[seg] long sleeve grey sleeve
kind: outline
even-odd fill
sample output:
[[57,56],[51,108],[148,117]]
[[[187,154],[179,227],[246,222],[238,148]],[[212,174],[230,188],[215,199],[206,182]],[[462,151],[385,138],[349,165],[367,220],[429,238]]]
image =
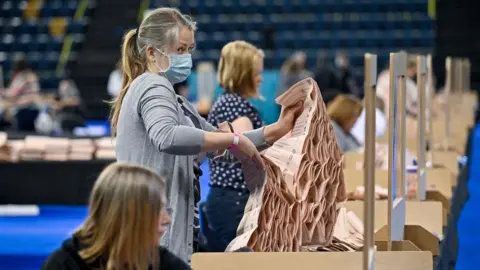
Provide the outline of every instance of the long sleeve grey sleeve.
[[192,127],[181,125],[178,116],[176,96],[172,91],[165,87],[160,85],[146,90],[140,99],[138,106],[138,110],[143,121],[148,135],[153,145],[162,152],[175,155],[196,155],[200,153],[204,142],[205,131]]
[[[259,151],[261,151],[269,147],[269,146],[265,139],[264,131],[264,127],[242,133],[245,136],[256,146]],[[194,106],[190,103],[184,98],[180,97],[183,101],[183,102],[188,108],[190,110],[195,113],[195,115],[199,120],[201,126],[203,130],[209,132],[213,132],[217,130],[217,128],[213,126],[202,117],[200,116]]]
[[[269,147],[269,146],[265,139],[264,132],[264,127],[260,128],[242,133],[242,135],[246,136],[257,148],[260,151]],[[206,121],[204,118],[200,117],[201,120],[200,120],[202,127],[205,131],[214,131],[217,129],[216,128]]]

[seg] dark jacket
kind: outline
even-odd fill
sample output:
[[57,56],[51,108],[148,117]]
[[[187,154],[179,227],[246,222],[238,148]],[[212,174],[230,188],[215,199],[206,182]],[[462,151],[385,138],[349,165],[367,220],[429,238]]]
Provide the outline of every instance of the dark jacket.
[[318,85],[323,95],[326,89],[341,89],[340,80],[340,74],[334,68],[329,65],[325,64],[325,65],[318,66],[315,72],[314,78]]
[[[85,248],[76,238],[71,238],[63,242],[62,247],[58,249],[52,254],[49,257],[44,263],[41,269],[44,270],[76,270],[99,269],[101,264],[99,261],[88,265],[78,254],[79,251]],[[159,247],[159,251],[160,267],[157,269],[166,270],[189,270],[191,269],[186,263],[163,247]]]

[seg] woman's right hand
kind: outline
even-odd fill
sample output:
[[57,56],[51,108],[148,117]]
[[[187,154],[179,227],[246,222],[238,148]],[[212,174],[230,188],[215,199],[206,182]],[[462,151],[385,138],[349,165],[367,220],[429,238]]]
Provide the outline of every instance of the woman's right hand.
[[265,169],[265,164],[259,152],[254,144],[245,136],[241,134],[239,134],[239,141],[237,146],[239,151],[240,151],[245,155],[252,159],[252,161],[256,164],[258,168],[263,169]]

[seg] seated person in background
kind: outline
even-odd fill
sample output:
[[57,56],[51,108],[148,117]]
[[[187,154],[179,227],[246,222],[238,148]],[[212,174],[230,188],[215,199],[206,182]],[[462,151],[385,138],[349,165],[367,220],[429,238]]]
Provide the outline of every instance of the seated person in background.
[[[409,55],[407,65],[406,91],[406,111],[407,115],[415,117],[417,114],[417,102],[418,92],[417,87],[413,79],[416,75],[417,70],[415,57]],[[390,80],[389,67],[379,74],[377,82],[377,96],[384,101],[385,108],[384,112],[387,118],[389,113],[390,87]]]
[[338,144],[341,150],[344,152],[356,151],[361,145],[353,135],[350,132],[362,112],[363,108],[361,101],[352,95],[339,95],[331,102],[327,108],[327,112],[330,118],[332,124],[334,128],[337,139]]
[[122,63],[118,64],[116,68],[110,73],[107,86],[107,91],[108,93],[112,98],[116,98],[121,91],[122,89],[122,84],[123,76],[121,68],[120,69]]
[[71,238],[66,240],[45,262],[41,269],[47,270],[104,269],[108,270],[125,269],[159,269],[163,270],[174,269],[191,269],[183,261],[158,244],[170,221],[166,207],[165,188],[165,181],[155,172],[140,166],[118,163],[112,163],[100,175],[93,188],[89,204],[89,215],[83,224],[73,234]]
[[81,106],[81,100],[78,89],[74,81],[70,79],[71,80],[62,80],[59,85],[59,96],[58,100],[53,103],[52,106],[55,111],[57,115],[57,118],[63,131],[68,132],[72,132],[75,127],[83,126],[85,121]]
[[[376,105],[375,128],[375,134],[376,138],[384,136],[388,124],[388,120],[386,118],[384,112],[383,114],[384,106],[383,102],[380,98],[376,97]],[[365,145],[366,116],[366,112],[364,107],[361,113],[354,125],[351,129],[350,133],[356,140],[360,145]]]
[[326,90],[321,90],[321,94],[324,102],[327,107],[336,97],[342,94],[342,92],[336,89],[328,89]]
[[305,53],[301,52],[297,52],[289,57],[284,63],[281,68],[280,75],[280,79],[276,95],[277,97],[285,92],[292,86],[298,82],[304,79],[309,77],[313,77],[313,73],[312,73],[306,69],[306,57]]
[[357,84],[355,80],[354,75],[350,66],[349,58],[346,51],[341,50],[336,53],[335,59],[335,65],[338,71],[339,77],[339,84],[338,89],[342,91],[345,94],[350,94],[354,95],[360,99],[363,95],[363,90]]
[[36,73],[31,68],[25,57],[20,57],[13,62],[12,77],[9,87],[2,92],[4,103],[11,110],[14,117],[17,131],[35,132],[35,121],[39,113],[38,107],[40,86],[39,79]]
[[[333,66],[329,64],[327,51],[323,50],[319,50],[317,53],[317,64],[314,77],[315,80],[319,86],[323,96],[326,89],[340,89],[341,86],[340,81],[340,73]],[[336,90],[339,92],[341,90]]]
[[[218,69],[218,80],[220,85],[225,91],[215,102],[208,116],[208,122],[217,128],[220,123],[226,121],[231,122],[236,132],[241,133],[262,127],[264,123],[260,118],[259,113],[247,99],[260,96],[259,89],[262,80],[263,62],[264,54],[254,46],[244,41],[233,41],[224,46],[221,52]],[[240,162],[234,163],[224,161],[220,158],[209,160],[210,174],[210,191],[204,208],[206,217],[208,221],[208,229],[204,231],[209,251],[214,252],[223,252],[231,241],[235,238],[237,228],[243,216],[245,206],[249,197],[249,192],[244,181],[242,168]]]

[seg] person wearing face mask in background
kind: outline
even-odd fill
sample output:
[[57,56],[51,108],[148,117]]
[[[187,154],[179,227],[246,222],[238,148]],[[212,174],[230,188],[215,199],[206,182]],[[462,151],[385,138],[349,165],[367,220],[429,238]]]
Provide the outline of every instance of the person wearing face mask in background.
[[194,47],[194,33],[196,26],[192,19],[173,8],[158,8],[150,13],[137,28],[126,33],[122,49],[122,60],[123,80],[122,91],[113,103],[111,121],[112,131],[116,139],[116,156],[118,161],[142,165],[155,171],[167,181],[167,209],[172,218],[171,223],[161,240],[161,244],[188,263],[192,253],[200,249],[198,238],[199,233],[198,204],[200,197],[198,178],[200,173],[196,162],[200,153],[211,153],[221,150],[233,148],[251,157],[258,167],[264,168],[264,164],[257,149],[261,150],[266,148],[291,130],[303,106],[299,104],[283,109],[277,122],[268,126],[243,133],[231,133],[217,132],[215,128],[199,115],[195,107],[185,98],[175,94],[172,84],[186,80],[190,74],[192,66],[191,53]]
[[279,84],[278,85],[276,95],[278,97],[286,91],[292,86],[298,82],[304,79],[309,77],[313,77],[313,73],[306,69],[306,65],[307,57],[305,53],[300,51],[295,53],[288,58],[284,63],[281,68]]
[[349,65],[349,60],[347,55],[345,51],[340,51],[336,53],[335,62],[335,66],[338,70],[339,83],[338,84],[339,90],[346,94],[350,94],[355,96],[359,98],[363,98],[363,92],[361,88],[357,84],[354,77]]

